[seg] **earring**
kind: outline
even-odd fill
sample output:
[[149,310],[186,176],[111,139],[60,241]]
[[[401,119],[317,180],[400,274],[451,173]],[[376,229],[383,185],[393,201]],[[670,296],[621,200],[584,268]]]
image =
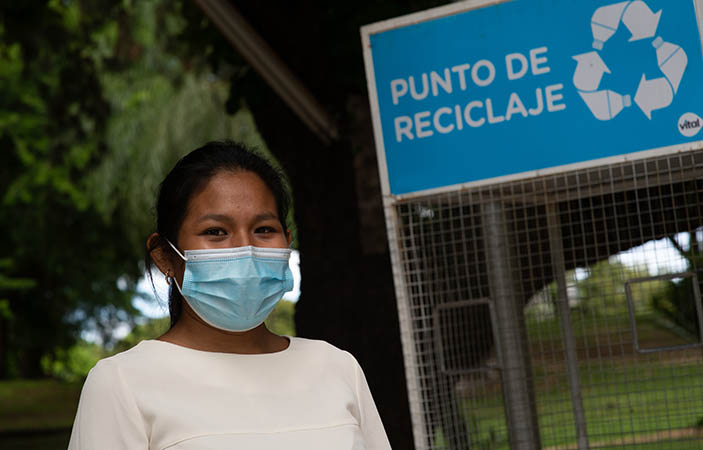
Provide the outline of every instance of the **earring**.
[[165,278],[168,285],[170,285],[172,281],[172,278],[170,269],[168,269],[166,275],[165,273]]

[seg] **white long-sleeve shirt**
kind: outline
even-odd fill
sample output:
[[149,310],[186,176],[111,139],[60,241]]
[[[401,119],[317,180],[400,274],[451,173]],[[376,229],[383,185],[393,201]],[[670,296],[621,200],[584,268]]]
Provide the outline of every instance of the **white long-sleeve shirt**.
[[388,450],[390,446],[362,370],[352,355],[322,341],[290,337],[290,347],[277,353],[248,355],[200,351],[157,340],[143,341],[132,349],[100,361],[91,371],[83,388],[68,450],[235,450]]

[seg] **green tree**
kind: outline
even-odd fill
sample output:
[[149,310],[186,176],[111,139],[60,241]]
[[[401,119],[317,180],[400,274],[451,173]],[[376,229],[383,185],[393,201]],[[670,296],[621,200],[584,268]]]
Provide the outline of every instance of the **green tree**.
[[268,329],[279,335],[295,336],[295,323],[294,319],[295,313],[295,303],[287,300],[281,300],[276,306],[265,322]]
[[[626,317],[628,313],[628,307],[626,295],[625,284],[629,279],[649,276],[646,266],[631,267],[617,260],[610,260],[606,259],[590,266],[586,278],[576,282],[580,302],[579,307],[597,316],[622,315]],[[633,298],[641,298],[646,295],[649,299],[649,294],[643,285],[633,284]]]
[[10,292],[14,292],[26,290],[35,287],[36,281],[31,279],[13,278],[9,277],[3,273],[8,272],[13,269],[13,261],[9,258],[0,259],[0,375],[7,372],[7,358],[6,353],[9,327],[14,318],[10,306],[9,298],[1,296]]
[[117,343],[115,347],[110,352],[111,354],[115,354],[133,347],[143,340],[154,339],[165,333],[169,329],[170,320],[167,316],[163,318],[150,319],[135,326],[129,334]]
[[54,378],[69,382],[73,382],[80,381],[86,377],[97,361],[105,356],[105,352],[102,346],[92,342],[88,342],[81,339],[69,348],[58,348],[51,354],[45,354],[41,361],[44,372]]
[[98,315],[128,320],[134,313],[130,300],[138,274],[134,254],[119,241],[122,231],[118,220],[105,221],[90,199],[90,187],[85,174],[98,165],[105,151],[104,134],[110,108],[104,98],[98,76],[101,57],[96,41],[109,27],[120,8],[112,2],[69,2],[32,0],[23,2],[4,2],[0,8],[0,109],[0,199],[4,213],[0,217],[0,257],[12,259],[13,264],[5,273],[10,278],[32,280],[26,289],[1,292],[13,320],[5,322],[7,339],[1,342],[0,356],[3,360],[1,377],[14,376],[37,377],[42,375],[41,358],[59,347],[67,348],[74,342],[85,320]]

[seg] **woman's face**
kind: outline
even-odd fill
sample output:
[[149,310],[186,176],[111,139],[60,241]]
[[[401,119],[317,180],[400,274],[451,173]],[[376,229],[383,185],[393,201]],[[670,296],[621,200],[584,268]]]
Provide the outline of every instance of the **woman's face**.
[[178,233],[178,243],[181,250],[240,247],[245,246],[284,248],[289,245],[289,233],[281,225],[277,212],[277,204],[271,191],[259,176],[249,171],[221,171],[212,177],[204,188],[190,199],[186,215]]

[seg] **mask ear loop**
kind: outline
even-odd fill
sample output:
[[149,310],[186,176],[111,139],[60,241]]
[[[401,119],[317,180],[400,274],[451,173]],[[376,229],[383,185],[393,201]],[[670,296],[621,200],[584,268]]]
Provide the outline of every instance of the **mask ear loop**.
[[[166,238],[165,239],[166,241],[171,247],[183,260],[187,262],[187,260],[185,256]],[[173,285],[175,285],[180,294],[185,298],[185,297],[182,292],[181,287],[179,286],[177,281],[174,276],[171,276],[170,279],[172,281]],[[170,270],[168,270],[167,273],[166,277],[168,284],[171,285],[171,282],[168,281],[169,280]]]
[[187,259],[166,237],[165,239],[166,241],[177,254],[185,261],[187,261]]

